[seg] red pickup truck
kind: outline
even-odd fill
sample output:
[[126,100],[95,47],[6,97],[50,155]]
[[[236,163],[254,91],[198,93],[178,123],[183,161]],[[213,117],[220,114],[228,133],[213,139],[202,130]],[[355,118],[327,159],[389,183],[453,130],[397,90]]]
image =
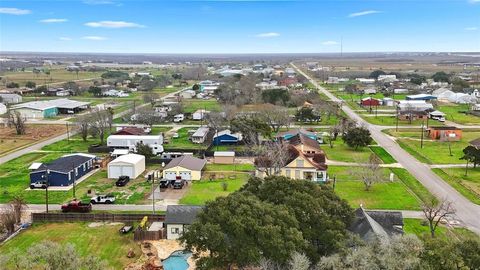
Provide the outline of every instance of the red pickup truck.
[[92,204],[90,203],[82,203],[82,202],[78,200],[74,200],[66,204],[63,204],[61,207],[62,212],[75,212],[86,213],[91,211],[92,209]]

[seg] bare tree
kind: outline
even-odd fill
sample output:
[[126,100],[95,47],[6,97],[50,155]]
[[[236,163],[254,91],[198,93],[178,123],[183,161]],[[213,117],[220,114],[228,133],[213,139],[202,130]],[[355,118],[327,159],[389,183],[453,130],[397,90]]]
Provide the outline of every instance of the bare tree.
[[211,112],[207,114],[206,113],[205,118],[206,122],[208,127],[214,130],[216,134],[222,127],[224,127],[226,123],[226,119],[225,119],[223,114],[219,112]]
[[352,176],[359,176],[363,182],[365,187],[365,190],[368,191],[370,190],[373,184],[379,182],[383,181],[383,177],[382,172],[380,165],[381,161],[378,157],[378,156],[372,153],[369,158],[369,160],[367,164],[363,164],[359,168],[359,170],[356,170],[351,172]]
[[422,204],[422,209],[423,213],[429,224],[430,232],[432,237],[435,237],[435,232],[437,227],[442,220],[445,220],[448,215],[456,213],[451,202],[444,199],[438,202],[435,198],[431,198],[431,199],[427,201]]
[[14,127],[17,135],[24,135],[26,131],[26,118],[22,116],[20,112],[16,111],[12,112],[13,111],[9,111],[8,116],[8,126],[10,127]]
[[83,141],[86,142],[87,140],[88,135],[90,126],[91,118],[89,114],[84,114],[86,115],[81,115],[76,118],[75,123],[75,124],[79,131]]
[[105,138],[105,134],[107,130],[111,125],[111,114],[109,111],[105,110],[98,109],[94,109],[92,112],[91,117],[91,121],[90,123],[92,128],[97,130],[101,145],[102,144],[104,144]]
[[162,121],[162,117],[156,112],[152,109],[144,109],[135,115],[135,118],[136,122],[142,124],[147,125],[151,128],[154,124],[159,122]]
[[16,215],[14,209],[10,206],[6,208],[0,214],[0,229],[6,230],[9,235],[13,233],[15,230],[16,219]]
[[156,102],[160,97],[161,96],[157,93],[149,93],[142,96],[144,103],[150,103],[152,107],[154,106]]
[[20,223],[21,221],[21,217],[26,207],[27,207],[26,202],[24,198],[18,195],[15,195],[12,200],[11,199],[10,205],[14,212],[15,216],[16,223]]
[[291,152],[289,150],[289,145],[280,141],[274,142],[267,142],[263,144],[259,143],[252,148],[254,152],[257,157],[255,160],[255,164],[258,170],[262,172],[267,176],[278,175],[283,167],[284,167],[291,156]]
[[288,127],[292,120],[289,114],[288,109],[281,106],[274,105],[270,104],[263,104],[262,107],[258,108],[257,113],[261,119],[262,119],[271,127],[274,132],[278,132],[281,127]]

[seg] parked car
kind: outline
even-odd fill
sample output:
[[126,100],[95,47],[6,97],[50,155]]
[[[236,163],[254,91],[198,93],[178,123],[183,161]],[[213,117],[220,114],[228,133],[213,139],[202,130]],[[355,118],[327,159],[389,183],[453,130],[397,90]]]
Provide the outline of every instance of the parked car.
[[115,182],[117,183],[115,183],[117,187],[121,187],[127,185],[127,184],[130,180],[130,177],[128,176],[120,176],[118,180]]
[[165,189],[169,187],[170,187],[171,184],[170,181],[166,180],[161,180],[159,185],[160,189]]
[[93,197],[92,197],[90,202],[93,204],[111,204],[115,202],[116,197],[110,194],[106,194],[108,195],[100,195]]
[[185,180],[175,180],[173,184],[173,188],[176,189],[182,189],[185,185],[185,183],[186,185]]
[[84,203],[78,200],[74,200],[66,204],[63,204],[61,207],[62,212],[72,212],[87,213],[91,211],[92,209],[92,204],[90,203]]
[[37,181],[39,182],[32,183],[30,184],[30,188],[33,189],[38,188],[45,189],[47,187],[47,183],[44,181]]

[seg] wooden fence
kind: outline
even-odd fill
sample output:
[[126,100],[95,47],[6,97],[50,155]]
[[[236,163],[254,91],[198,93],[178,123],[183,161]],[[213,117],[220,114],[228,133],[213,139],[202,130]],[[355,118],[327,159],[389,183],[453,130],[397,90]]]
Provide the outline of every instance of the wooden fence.
[[95,221],[114,222],[123,222],[127,223],[132,222],[139,222],[145,216],[147,216],[149,222],[160,221],[165,221],[165,215],[139,214],[128,214],[106,213],[32,213],[32,223],[39,222],[91,222]]
[[165,238],[167,237],[165,236],[164,238],[164,231],[163,229],[156,231],[146,231],[138,229],[134,231],[134,241],[148,241],[159,240]]

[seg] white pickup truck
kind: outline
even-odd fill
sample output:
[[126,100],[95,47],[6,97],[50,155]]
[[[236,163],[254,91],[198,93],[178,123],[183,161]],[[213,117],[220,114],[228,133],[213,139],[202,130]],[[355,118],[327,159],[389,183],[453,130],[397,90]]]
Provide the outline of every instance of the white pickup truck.
[[115,196],[111,195],[97,195],[99,196],[92,197],[90,202],[93,204],[110,204],[114,203],[115,199]]

